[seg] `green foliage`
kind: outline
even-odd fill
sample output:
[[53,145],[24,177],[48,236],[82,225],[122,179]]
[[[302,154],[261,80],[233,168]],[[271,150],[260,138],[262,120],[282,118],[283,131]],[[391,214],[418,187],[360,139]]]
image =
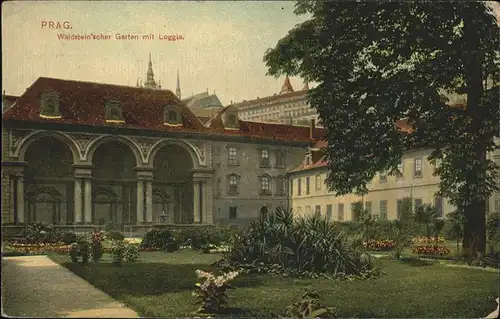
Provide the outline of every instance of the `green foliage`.
[[287,307],[284,314],[286,318],[324,318],[333,318],[337,317],[334,313],[334,308],[325,306],[321,301],[319,293],[314,291],[307,291],[300,300],[294,303]]
[[61,239],[63,243],[68,245],[69,244],[75,243],[77,241],[77,237],[75,233],[71,231],[66,231],[61,235]]
[[[330,168],[327,185],[339,195],[367,192],[366,184],[380,171],[395,172],[405,150],[426,147],[432,148],[431,162],[440,161],[436,173],[440,178],[439,193],[457,207],[461,207],[465,215],[464,244],[474,244],[472,251],[484,251],[485,200],[497,189],[497,165],[486,157],[486,153],[500,148],[494,139],[499,137],[500,110],[498,106],[500,77],[499,56],[500,40],[498,23],[483,2],[435,2],[429,1],[399,2],[297,1],[296,14],[308,14],[311,18],[295,27],[271,49],[266,52],[264,59],[270,75],[278,76],[286,73],[319,84],[308,93],[311,107],[317,110],[325,128],[328,146],[325,150]],[[466,109],[458,107],[451,108],[447,94],[464,94]],[[395,122],[404,118],[413,129],[410,135],[393,129]]]
[[140,248],[149,248],[163,250],[174,251],[178,249],[178,246],[170,230],[153,228],[146,233],[141,243]]
[[108,231],[110,232],[106,232],[106,239],[113,240],[123,240],[125,239],[125,235],[123,233],[116,231]]
[[103,233],[99,230],[95,229],[92,234],[91,243],[90,242],[91,252],[92,258],[95,263],[99,263],[102,257],[103,251],[102,243],[103,237]]
[[487,237],[490,240],[499,242],[500,240],[500,215],[499,211],[494,213],[490,213],[486,221]]
[[227,299],[226,290],[234,288],[229,283],[229,281],[235,278],[238,274],[237,272],[230,272],[217,277],[211,273],[205,272],[200,270],[196,270],[197,276],[201,279],[205,278],[204,282],[199,282],[194,285],[198,288],[193,292],[193,296],[197,297],[197,301],[196,304],[200,304],[198,312],[206,314],[215,314],[220,312],[227,303]]
[[234,267],[248,271],[270,271],[295,276],[311,276],[315,274],[324,274],[331,277],[350,275],[356,276],[375,275],[377,270],[373,261],[366,257],[360,241],[349,241],[346,235],[338,230],[333,222],[314,216],[294,220],[292,212],[277,208],[276,213],[252,223],[249,228],[242,231],[240,235],[236,236],[231,244],[230,251],[226,256],[225,267]]
[[132,263],[138,260],[139,258],[139,249],[136,245],[132,245],[130,244],[126,247],[125,252],[125,261],[128,263]]
[[69,254],[71,261],[77,264],[80,260],[82,264],[87,264],[91,255],[91,250],[90,243],[84,240],[79,240],[75,243],[73,243]]
[[431,229],[433,222],[437,217],[438,216],[435,207],[429,204],[423,204],[422,206],[417,208],[414,214],[414,220],[416,223],[424,226],[426,230],[426,237],[430,237],[431,235]]
[[118,266],[122,265],[122,263],[125,257],[127,248],[126,243],[123,241],[119,241],[117,240],[112,242],[111,252],[113,264]]
[[61,234],[51,225],[46,224],[42,222],[33,222],[28,225],[21,231],[20,235],[26,242],[31,244],[42,243],[54,243],[58,242],[61,238]]

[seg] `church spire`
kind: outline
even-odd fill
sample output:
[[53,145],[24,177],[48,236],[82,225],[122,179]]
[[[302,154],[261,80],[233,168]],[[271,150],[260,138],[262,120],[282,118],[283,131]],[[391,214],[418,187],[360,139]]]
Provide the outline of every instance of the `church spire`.
[[154,75],[152,67],[151,52],[149,55],[149,59],[148,66],[146,82],[144,83],[144,87],[146,88],[153,89],[157,89],[158,87],[154,79]]
[[284,83],[280,92],[280,94],[291,93],[289,92],[294,92],[293,87],[291,85],[290,80],[288,76],[289,75],[286,75]]
[[176,95],[180,100],[181,98],[181,92],[180,85],[179,74],[179,70],[177,70],[177,80]]

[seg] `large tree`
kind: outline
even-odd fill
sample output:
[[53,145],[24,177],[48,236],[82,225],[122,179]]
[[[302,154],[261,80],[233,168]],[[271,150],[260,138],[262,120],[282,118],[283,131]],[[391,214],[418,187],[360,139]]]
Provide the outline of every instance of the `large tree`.
[[[465,225],[463,246],[473,254],[485,251],[485,220],[486,202],[493,191],[497,189],[497,166],[487,158],[487,152],[500,148],[498,144],[500,116],[499,103],[499,28],[494,17],[483,2],[381,2],[311,1],[307,0],[296,3],[295,14],[309,14],[312,18],[294,28],[271,49],[266,52],[264,59],[270,75],[277,76],[285,74],[300,76],[309,82],[319,83],[309,94],[309,103],[317,110],[326,130],[327,147],[326,152],[330,169],[327,184],[339,195],[355,192],[361,194],[367,192],[366,185],[378,171],[395,172],[405,150],[426,147],[434,149],[429,161],[440,163],[436,172],[441,178],[439,194],[448,198],[465,216]],[[448,97],[453,94],[466,96],[465,106],[452,108]],[[410,134],[395,130],[395,122],[404,118],[413,129]]]

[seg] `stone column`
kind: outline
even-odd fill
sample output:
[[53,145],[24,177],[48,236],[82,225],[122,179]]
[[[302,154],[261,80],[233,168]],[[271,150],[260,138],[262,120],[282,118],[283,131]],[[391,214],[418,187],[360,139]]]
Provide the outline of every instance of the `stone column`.
[[91,179],[86,178],[88,179],[84,179],[84,220],[86,224],[92,224],[92,188]]
[[194,223],[198,225],[201,221],[200,220],[200,182],[196,181],[193,181],[193,189],[194,187],[193,194],[193,211]]
[[74,223],[81,223],[82,221],[82,180],[80,179],[76,179],[74,185]]
[[138,224],[144,222],[144,181],[138,179],[137,184],[137,207],[136,211],[137,217],[137,222]]
[[205,214],[204,223],[209,224],[213,224],[214,222],[213,199],[213,178],[208,178],[205,184],[204,193],[204,210]]
[[24,223],[24,177],[22,176],[18,176],[17,181],[17,218],[19,223]]
[[145,200],[146,204],[146,222],[151,223],[153,222],[153,195],[152,191],[153,187],[152,183],[154,183],[150,180],[146,180],[148,181],[145,181],[146,185],[146,196]]

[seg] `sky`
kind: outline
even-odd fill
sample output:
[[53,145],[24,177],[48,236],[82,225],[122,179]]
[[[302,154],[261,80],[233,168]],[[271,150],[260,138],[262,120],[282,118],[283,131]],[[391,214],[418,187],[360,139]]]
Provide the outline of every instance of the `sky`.
[[[266,76],[267,69],[263,61],[264,51],[274,46],[292,28],[309,17],[293,15],[294,1],[240,1],[182,1],[168,2],[100,1],[84,2],[76,1],[44,2],[15,1],[2,3],[2,89],[8,95],[20,95],[39,77],[46,77],[135,86],[138,78],[145,82],[149,54],[151,53],[156,82],[161,81],[162,88],[175,92],[177,70],[179,70],[182,99],[204,91],[215,92],[224,105],[279,93],[284,79]],[[110,40],[60,40],[57,34],[76,34],[80,35],[103,34],[111,36]],[[138,35],[140,40],[119,40],[115,38],[117,33]],[[185,39],[174,41],[158,40],[158,35],[180,35]],[[304,84],[301,78],[291,78],[293,89],[302,89]],[[143,40],[142,35],[155,33],[155,40]],[[64,29],[63,21],[67,21],[71,29]],[[50,20],[55,24],[50,29]],[[56,29],[58,21],[61,28]]]

